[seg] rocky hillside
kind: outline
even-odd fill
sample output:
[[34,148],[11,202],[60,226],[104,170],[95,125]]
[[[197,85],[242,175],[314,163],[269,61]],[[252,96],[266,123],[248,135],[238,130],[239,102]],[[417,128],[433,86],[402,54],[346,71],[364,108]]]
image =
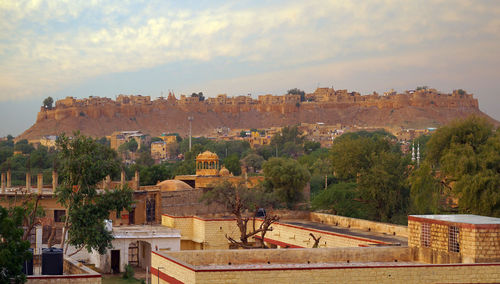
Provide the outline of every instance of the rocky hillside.
[[80,100],[70,97],[56,102],[56,106],[51,109],[41,108],[35,124],[20,135],[18,139],[38,139],[45,135],[56,135],[63,132],[68,133],[78,130],[87,135],[102,137],[118,130],[138,130],[157,136],[163,132],[176,132],[186,136],[189,129],[188,117],[193,116],[193,135],[201,135],[211,133],[216,127],[243,128],[262,128],[276,126],[292,125],[303,122],[309,123],[322,122],[326,124],[336,124],[379,127],[411,127],[415,128],[434,127],[447,123],[454,119],[472,115],[487,116],[479,110],[477,99],[461,90],[450,94],[443,94],[433,90],[408,91],[402,94],[388,93],[381,96],[376,93],[362,96],[358,93],[319,87],[314,93],[305,95],[301,100],[300,95],[291,95],[279,96],[265,95],[255,99],[246,96],[232,97],[222,95],[202,101],[195,98],[181,96],[179,100],[171,93],[168,98],[160,98],[152,101],[149,97],[120,95],[114,100],[107,98],[92,97]]

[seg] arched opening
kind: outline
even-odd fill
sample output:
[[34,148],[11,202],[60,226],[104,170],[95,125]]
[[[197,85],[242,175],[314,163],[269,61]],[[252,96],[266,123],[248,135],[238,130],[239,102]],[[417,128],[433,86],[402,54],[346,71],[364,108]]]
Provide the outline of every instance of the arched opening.
[[150,243],[146,241],[141,240],[132,241],[129,245],[128,252],[128,264],[137,268],[147,269],[145,268],[151,265],[151,251],[152,247]]

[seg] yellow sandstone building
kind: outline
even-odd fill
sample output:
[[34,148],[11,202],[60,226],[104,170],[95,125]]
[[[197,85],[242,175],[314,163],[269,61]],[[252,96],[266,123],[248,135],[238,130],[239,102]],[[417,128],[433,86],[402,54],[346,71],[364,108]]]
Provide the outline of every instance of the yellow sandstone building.
[[[181,252],[152,252],[151,273],[153,283],[238,283],[441,283],[500,283],[500,219],[473,215],[413,215],[408,217],[409,227],[399,226],[319,213],[311,213],[310,222],[280,222],[273,225],[273,231],[267,233],[264,241],[274,247],[287,249],[227,250],[229,245],[225,236],[238,237],[238,231],[234,219],[162,215],[162,225],[181,230]],[[311,248],[310,232],[321,238],[320,248]],[[343,227],[345,232],[338,233]]]

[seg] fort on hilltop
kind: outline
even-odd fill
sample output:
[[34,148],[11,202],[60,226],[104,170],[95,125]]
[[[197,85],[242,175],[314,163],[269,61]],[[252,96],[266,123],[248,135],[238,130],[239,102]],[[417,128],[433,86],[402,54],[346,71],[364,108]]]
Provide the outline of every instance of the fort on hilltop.
[[403,93],[389,92],[380,95],[375,93],[368,95],[329,88],[318,88],[312,93],[305,95],[305,100],[301,101],[300,95],[259,95],[256,100],[250,96],[240,96],[230,97],[224,94],[201,101],[196,97],[181,95],[178,99],[173,93],[169,93],[167,98],[163,97],[152,100],[150,96],[132,95],[118,95],[115,100],[103,97],[92,97],[81,99],[69,97],[57,101],[54,108],[50,109],[42,107],[33,126],[20,135],[20,139],[38,139],[46,135],[56,135],[63,132],[70,133],[78,129],[84,134],[99,137],[107,135],[118,130],[137,129],[154,136],[164,132],[176,132],[186,136],[189,125],[187,116],[193,116],[193,135],[207,135],[210,130],[218,127],[241,128],[257,128],[289,125],[293,124],[322,122],[326,124],[336,124],[383,127],[393,126],[414,127],[430,127],[442,125],[452,120],[473,114],[487,116],[478,109],[478,101],[470,94],[462,90],[457,90],[450,94],[441,93],[434,89],[409,90]]

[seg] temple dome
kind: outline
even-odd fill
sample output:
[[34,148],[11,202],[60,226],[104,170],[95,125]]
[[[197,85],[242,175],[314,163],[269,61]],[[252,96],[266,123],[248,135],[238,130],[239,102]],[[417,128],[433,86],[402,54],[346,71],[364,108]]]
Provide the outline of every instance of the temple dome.
[[219,160],[218,155],[214,153],[209,151],[205,151],[197,156],[196,160]]
[[230,176],[230,171],[226,168],[224,167],[226,166],[222,166],[222,167],[219,172],[219,175],[222,176]]
[[175,191],[180,190],[193,189],[190,185],[182,181],[178,180],[165,180],[163,181],[158,183],[157,186],[159,186],[161,192],[162,191]]

